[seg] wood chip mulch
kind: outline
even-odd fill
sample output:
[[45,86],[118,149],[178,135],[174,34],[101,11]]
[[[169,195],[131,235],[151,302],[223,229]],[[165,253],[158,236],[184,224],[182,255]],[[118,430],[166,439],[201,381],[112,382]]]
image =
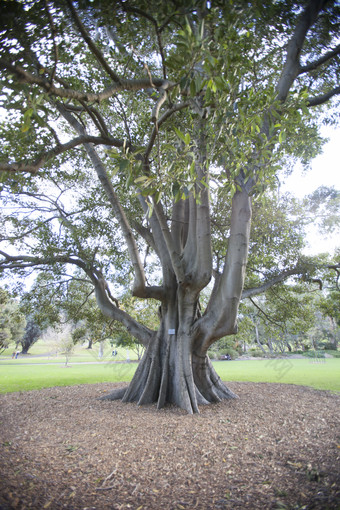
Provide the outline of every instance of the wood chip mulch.
[[83,510],[154,509],[296,509],[340,509],[340,395],[299,386],[261,383],[228,383],[229,388],[239,395],[239,399],[200,408],[201,414],[191,416],[172,406],[158,412],[154,405],[142,407],[117,401],[102,401],[96,398],[111,390],[113,385],[104,383],[0,395],[0,509],[62,509]]

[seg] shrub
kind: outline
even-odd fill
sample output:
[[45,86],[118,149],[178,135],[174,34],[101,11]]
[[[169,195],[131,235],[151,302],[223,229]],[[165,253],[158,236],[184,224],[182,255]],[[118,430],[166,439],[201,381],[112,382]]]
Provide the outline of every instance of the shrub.
[[304,356],[311,358],[325,358],[325,353],[321,351],[316,351],[312,350],[304,353],[303,352]]
[[332,357],[336,358],[340,358],[340,351],[339,351],[332,349],[327,349],[327,353],[331,355]]
[[329,350],[333,351],[335,350],[334,347],[334,343],[330,342],[326,342],[320,346],[321,348],[325,350]]
[[221,354],[221,352],[219,351],[212,350],[208,350],[207,355],[208,353],[209,358],[212,360],[218,360],[220,358]]
[[265,354],[261,349],[251,349],[249,353],[251,355],[249,356],[256,357],[262,357],[266,356],[266,352]]

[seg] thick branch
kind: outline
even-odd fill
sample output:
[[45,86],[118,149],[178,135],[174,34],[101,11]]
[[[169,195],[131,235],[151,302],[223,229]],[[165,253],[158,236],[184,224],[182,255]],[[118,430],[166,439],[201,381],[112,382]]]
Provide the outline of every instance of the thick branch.
[[8,270],[34,268],[40,268],[44,266],[51,266],[57,264],[55,263],[70,264],[75,265],[85,271],[92,281],[95,281],[95,274],[89,270],[84,260],[77,257],[66,254],[62,255],[53,254],[51,257],[39,257],[24,255],[19,255],[13,256],[1,250],[0,251],[0,255],[4,258],[0,262],[0,270]]
[[208,191],[209,181],[209,172],[207,162],[206,150],[207,146],[206,130],[205,119],[200,119],[198,126],[198,134],[197,138],[198,152],[196,155],[196,165],[197,181],[196,188],[199,193],[199,197],[200,201],[197,205],[197,213],[196,238],[197,252],[196,259],[197,261],[195,270],[196,272],[195,279],[199,286],[199,290],[206,286],[210,281],[212,273],[212,258],[211,235],[210,202],[209,189]]
[[[132,292],[135,296],[162,299],[164,290],[160,287],[146,287],[145,282],[145,276],[143,266],[139,254],[138,248],[127,218],[113,187],[105,167],[100,158],[91,144],[85,142],[84,147],[93,165],[98,177],[107,196],[118,221],[122,230],[123,235],[127,245],[135,276]],[[67,111],[63,105],[57,104],[58,110],[74,129],[82,136],[86,135],[83,126],[73,117],[71,113]]]
[[340,94],[340,86],[339,86],[324,94],[319,96],[308,98],[307,106],[309,107],[316,106],[323,104],[333,97],[334,96]]
[[112,301],[107,291],[105,279],[99,278],[95,285],[95,290],[96,300],[100,309],[104,315],[118,321],[124,325],[130,334],[136,338],[142,345],[147,346],[152,338],[153,334],[152,330],[139,323],[123,310],[117,307]]
[[38,257],[23,255],[12,256],[0,250],[0,255],[4,258],[0,263],[0,269],[4,270],[7,269],[11,270],[15,269],[40,268],[58,263],[72,264],[84,270],[91,280],[95,287],[95,291],[98,304],[102,312],[109,317],[122,323],[132,335],[140,341],[143,345],[147,345],[153,334],[152,330],[140,324],[118,307],[118,303],[111,295],[106,282],[103,278],[101,272],[95,269],[90,270],[86,263],[79,258],[65,254],[65,255],[54,255],[51,257]]
[[163,211],[161,204],[159,202],[158,204],[154,203],[154,210],[159,223],[160,229],[162,233],[168,252],[171,262],[173,270],[176,276],[178,282],[183,282],[185,277],[184,269],[182,261],[180,257],[180,253],[177,252],[175,244],[170,231],[168,227],[166,218]]
[[231,228],[226,257],[222,275],[218,279],[218,287],[211,296],[205,313],[202,318],[198,320],[195,326],[198,332],[197,349],[204,354],[210,345],[217,339],[225,335],[237,333],[237,317],[238,309],[243,289],[247,259],[251,219],[251,200],[246,191],[237,191],[234,196],[232,202]]
[[328,0],[310,0],[302,14],[299,21],[296,26],[294,33],[287,46],[287,55],[281,76],[277,85],[277,96],[280,101],[284,102],[293,83],[300,71],[300,65],[299,60],[302,48],[308,31],[316,20],[320,12],[326,4]]
[[64,144],[60,144],[45,153],[40,155],[35,162],[30,163],[18,162],[6,164],[0,163],[0,172],[24,172],[36,174],[43,165],[56,156],[80,145],[91,143],[97,145],[103,145],[112,146],[120,148],[124,146],[124,141],[115,138],[103,137],[98,137],[86,135],[82,135]]
[[[174,273],[173,271],[171,258],[163,235],[161,226],[154,209],[153,212],[149,220],[152,232],[153,242],[155,246],[155,250],[160,259],[163,273],[163,283],[164,287],[170,284],[170,281],[172,281]],[[149,211],[145,198],[140,192],[138,198],[143,211],[147,215]],[[150,242],[150,247],[152,244]]]
[[260,286],[248,289],[244,289],[242,293],[242,300],[246,298],[250,298],[263,293],[273,286],[285,280],[290,276],[305,273],[306,269],[302,267],[298,268],[297,267],[290,270],[285,271],[260,285]]
[[16,76],[21,81],[28,84],[35,84],[45,89],[48,93],[57,97],[65,98],[89,102],[100,102],[109,98],[115,94],[123,90],[130,91],[135,91],[144,89],[153,86],[159,89],[164,83],[164,79],[152,78],[152,83],[150,83],[150,78],[136,79],[129,80],[121,79],[120,82],[105,89],[99,93],[83,92],[67,88],[60,88],[55,86],[45,78],[31,74],[22,67],[18,65],[14,65],[1,57],[0,62],[0,69],[8,71]]

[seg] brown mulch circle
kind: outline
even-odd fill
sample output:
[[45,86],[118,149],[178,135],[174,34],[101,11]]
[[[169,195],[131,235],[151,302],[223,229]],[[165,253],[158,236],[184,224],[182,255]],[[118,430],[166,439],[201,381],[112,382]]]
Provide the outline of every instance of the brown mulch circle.
[[114,385],[104,383],[0,395],[0,509],[53,509],[65,508],[75,510],[154,509],[336,509],[340,509],[340,395],[299,386],[262,383],[228,383],[229,388],[241,398],[199,408],[202,414],[192,416],[172,406],[158,412],[154,405],[142,407],[117,401],[102,401],[97,399]]

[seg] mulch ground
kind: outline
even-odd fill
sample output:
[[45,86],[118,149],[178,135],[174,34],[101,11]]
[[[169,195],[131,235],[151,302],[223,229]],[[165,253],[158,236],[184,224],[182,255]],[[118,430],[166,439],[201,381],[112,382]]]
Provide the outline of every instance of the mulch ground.
[[0,509],[53,509],[65,508],[74,510],[159,509],[340,509],[340,395],[298,386],[277,384],[229,383],[229,387],[239,395],[239,399],[200,408],[201,414],[191,416],[172,406],[158,412],[153,405],[138,408],[135,404],[97,400],[99,396],[112,389],[112,384],[97,384],[0,395]]

